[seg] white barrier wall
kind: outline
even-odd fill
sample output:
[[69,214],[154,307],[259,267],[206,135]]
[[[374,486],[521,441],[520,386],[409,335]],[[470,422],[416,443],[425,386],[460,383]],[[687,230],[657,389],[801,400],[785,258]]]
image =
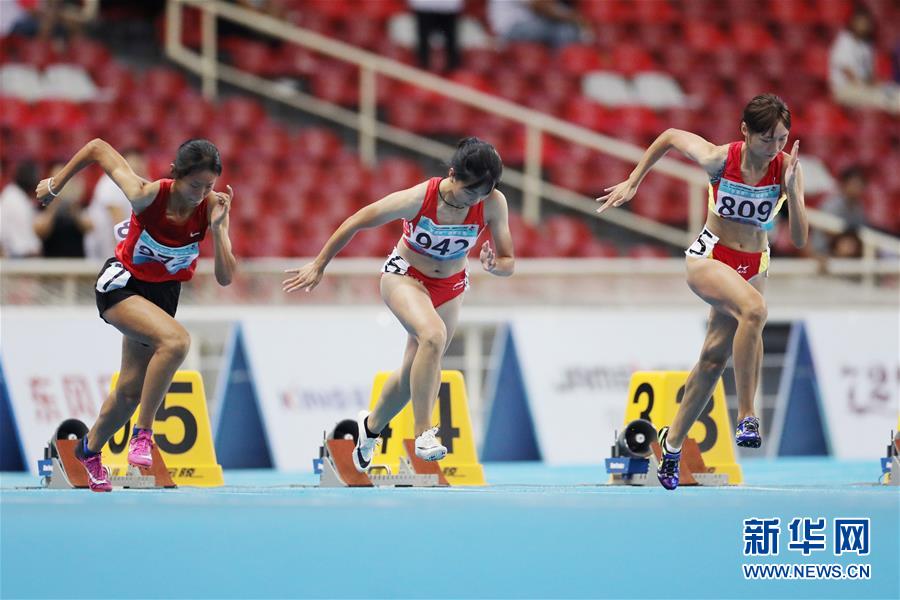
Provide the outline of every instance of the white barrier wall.
[[608,455],[614,431],[622,428],[631,374],[636,371],[655,370],[690,370],[701,349],[705,328],[705,311],[634,311],[568,310],[564,312],[544,310],[540,311],[514,311],[511,325],[530,412],[542,457],[551,464],[596,463]]
[[[613,430],[622,426],[630,374],[636,370],[689,370],[703,345],[705,310],[556,310],[511,308],[503,314],[515,343],[526,402],[542,457],[550,463],[598,463],[607,453]],[[217,312],[212,319],[240,323],[247,362],[274,467],[291,470],[309,470],[324,431],[368,405],[371,383],[376,372],[398,367],[407,334],[385,308],[348,308],[246,309]],[[72,416],[92,423],[105,396],[111,374],[119,368],[121,336],[89,310],[3,308],[0,357],[14,423],[20,439],[23,459],[31,470],[59,422]],[[883,453],[889,432],[897,426],[900,379],[900,319],[895,311],[812,311],[804,320],[816,377],[814,410],[820,411],[829,448],[836,457],[875,459]],[[785,422],[783,436],[807,422]]]
[[36,474],[36,461],[42,457],[43,449],[61,422],[67,418],[77,418],[91,425],[107,395],[112,374],[119,369],[121,354],[121,334],[89,311],[62,311],[39,309],[18,309],[4,308],[0,338],[0,356],[25,465]]
[[[812,312],[804,319],[817,379],[822,408],[832,455],[841,458],[860,459],[883,455],[889,440],[889,432],[897,428],[900,408],[900,315],[894,311],[840,312]],[[803,423],[785,423],[786,436],[792,427],[804,427]]]
[[373,379],[377,371],[395,369],[400,365],[407,334],[387,309],[310,309],[291,313],[290,319],[275,312],[270,316],[252,316],[241,320],[244,345],[274,466],[283,470],[311,470],[311,462],[318,454],[324,431],[330,429],[340,420],[355,417],[359,410],[368,408]]

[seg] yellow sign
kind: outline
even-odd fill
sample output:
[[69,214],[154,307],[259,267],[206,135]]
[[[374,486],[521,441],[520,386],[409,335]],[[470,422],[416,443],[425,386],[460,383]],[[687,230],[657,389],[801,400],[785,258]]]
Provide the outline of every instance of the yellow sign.
[[[689,373],[685,371],[648,371],[633,373],[629,389],[625,418],[626,424],[638,418],[649,420],[659,429],[672,423],[684,392],[684,386]],[[715,472],[726,473],[730,484],[742,483],[742,471],[736,460],[732,438],[733,431],[727,411],[723,384],[720,379],[715,386],[712,398],[689,431],[688,436],[694,439],[699,445],[705,464]]]
[[[439,439],[448,450],[447,456],[439,462],[445,476],[452,485],[486,485],[483,470],[476,453],[468,407],[466,390],[462,373],[458,371],[442,371],[440,388],[431,423],[440,423]],[[389,424],[381,433],[382,443],[373,460],[373,464],[389,466],[394,472],[398,472],[401,457],[406,456],[402,440],[415,438],[413,411],[411,401]],[[379,372],[375,377],[370,404],[370,411],[380,397],[382,388],[391,372]]]
[[[177,485],[213,487],[224,485],[222,468],[217,462],[213,445],[203,382],[198,371],[178,371],[174,377],[168,392],[156,415],[153,427],[153,438],[171,476]],[[132,417],[109,441],[103,450],[103,463],[109,467],[113,475],[124,475],[127,470],[127,453],[133,425],[137,419],[139,407]],[[117,371],[112,378],[111,389],[115,389],[119,374]]]

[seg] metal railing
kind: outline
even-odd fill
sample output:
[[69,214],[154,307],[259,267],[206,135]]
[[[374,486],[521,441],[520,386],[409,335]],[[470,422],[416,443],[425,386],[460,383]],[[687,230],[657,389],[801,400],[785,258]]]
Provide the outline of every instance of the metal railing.
[[[441,161],[452,154],[453,147],[377,121],[376,76],[404,82],[478,109],[522,124],[526,128],[524,172],[505,168],[504,181],[523,192],[523,217],[533,224],[540,219],[541,198],[678,247],[689,245],[702,226],[709,178],[701,169],[667,158],[661,159],[654,167],[655,172],[678,179],[688,187],[689,221],[687,230],[669,226],[627,211],[607,211],[600,215],[595,212],[597,205],[592,198],[544,181],[540,173],[544,136],[549,135],[637,164],[645,148],[603,135],[552,116],[448,80],[260,13],[217,0],[169,0],[167,7],[166,52],[171,59],[200,76],[204,95],[211,100],[216,97],[220,80],[358,131],[360,157],[368,166],[375,163],[376,140],[380,139]],[[352,111],[220,62],[217,56],[217,18],[224,18],[254,30],[359,67],[359,111]],[[864,226],[859,234],[864,248],[859,270],[871,280],[875,276],[878,252],[900,256],[900,240]],[[202,11],[202,33],[201,54],[194,52],[182,44],[182,6],[191,6]],[[830,233],[839,233],[847,227],[844,219],[809,208],[809,225]]]

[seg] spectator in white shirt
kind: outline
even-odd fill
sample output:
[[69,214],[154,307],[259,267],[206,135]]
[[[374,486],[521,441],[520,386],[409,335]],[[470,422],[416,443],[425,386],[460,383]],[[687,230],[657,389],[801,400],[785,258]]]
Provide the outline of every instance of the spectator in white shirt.
[[829,58],[829,81],[832,93],[836,101],[847,106],[877,108],[896,114],[900,112],[900,86],[891,82],[876,82],[874,73],[875,55],[873,43],[875,28],[874,18],[865,6],[859,5],[855,9],[846,29],[839,32],[832,45]]
[[[86,256],[93,259],[106,259],[113,256],[117,242],[114,230],[116,226],[130,217],[132,207],[125,195],[110,177],[104,174],[95,185],[92,197],[86,211],[87,216],[92,224],[92,229],[85,234],[84,244]],[[132,150],[122,154],[136,173],[142,176],[146,171],[144,159],[138,151]]]
[[34,191],[40,179],[37,170],[37,166],[31,161],[23,161],[16,168],[13,181],[6,185],[0,193],[0,251],[5,258],[18,258],[39,256],[42,248],[41,242],[34,230],[34,223],[37,212]]
[[487,15],[492,31],[502,40],[510,42],[522,41],[542,43],[555,48],[578,42],[589,42],[593,35],[586,20],[569,4],[556,0],[489,0],[487,7]]

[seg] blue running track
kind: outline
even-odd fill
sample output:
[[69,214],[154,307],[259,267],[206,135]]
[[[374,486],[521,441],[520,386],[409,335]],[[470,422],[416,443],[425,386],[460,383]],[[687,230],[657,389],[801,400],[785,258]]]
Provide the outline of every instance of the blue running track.
[[[676,490],[606,486],[602,467],[553,468],[533,463],[486,464],[489,487],[442,489],[317,489],[314,476],[260,471],[226,471],[226,487],[214,489],[183,488],[166,491],[119,490],[109,494],[43,490],[31,475],[4,473],[0,479],[0,598],[288,598],[299,597],[376,598],[744,598],[900,598],[900,488],[877,485],[879,462],[840,463],[822,458],[744,461],[745,485],[731,488],[683,488]],[[869,580],[745,580],[741,564],[776,564],[870,565]],[[834,556],[833,519],[856,517],[870,518],[870,554]],[[744,518],[781,518],[778,556],[744,556]],[[827,518],[826,548],[806,556],[789,548],[788,523],[795,517]]]

